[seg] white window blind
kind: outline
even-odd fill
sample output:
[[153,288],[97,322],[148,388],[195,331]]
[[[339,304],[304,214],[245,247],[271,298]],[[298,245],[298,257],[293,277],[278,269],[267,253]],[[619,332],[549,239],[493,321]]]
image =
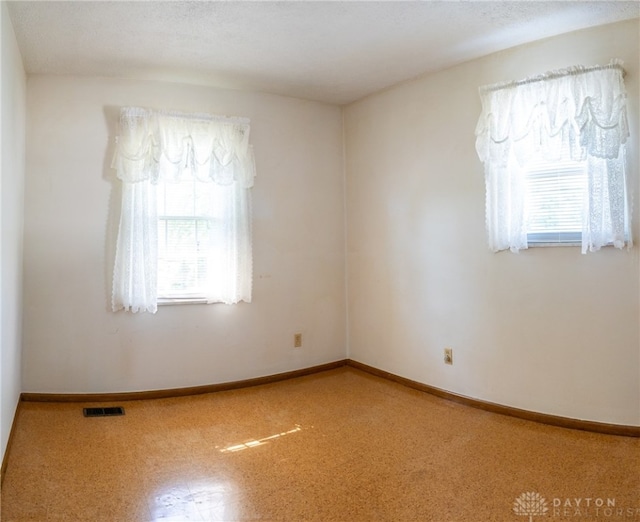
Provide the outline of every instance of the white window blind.
[[177,182],[160,182],[157,187],[158,213],[158,299],[206,299],[208,285],[212,284],[216,285],[215,278],[220,277],[225,248],[225,228],[230,216],[233,187],[219,185],[212,182],[202,182],[192,178],[188,178]]
[[526,196],[527,240],[529,244],[580,244],[582,237],[582,226],[586,185],[586,162],[566,161],[559,162],[538,162],[525,169],[526,187]]

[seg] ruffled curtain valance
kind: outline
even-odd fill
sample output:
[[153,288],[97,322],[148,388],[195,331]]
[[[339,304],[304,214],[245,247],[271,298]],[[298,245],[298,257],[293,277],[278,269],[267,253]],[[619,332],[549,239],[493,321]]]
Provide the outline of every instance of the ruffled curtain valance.
[[622,61],[614,60],[608,66],[589,69],[581,66],[572,67],[519,81],[480,87],[482,110],[476,129],[476,148],[481,161],[501,166],[506,166],[511,150],[519,164],[523,165],[534,158],[549,160],[559,160],[563,150],[569,151],[570,159],[578,161],[585,160],[587,155],[603,159],[612,159],[618,157],[621,144],[625,143],[629,133],[626,111],[626,91],[624,87]]
[[630,206],[627,199],[625,146],[629,133],[626,111],[626,92],[623,79],[624,72],[621,61],[615,60],[608,65],[591,67],[576,66],[517,81],[486,86],[479,88],[482,110],[476,128],[476,150],[485,170],[486,194],[486,223],[490,249],[496,251],[509,249],[515,252],[528,246],[524,170],[529,163],[536,161],[552,162],[570,160],[584,162],[587,169],[587,193],[584,200],[582,222],[582,253],[611,244],[621,249],[625,244],[631,246],[630,223]]
[[121,181],[132,183],[148,180],[155,184],[159,181],[178,181],[186,172],[202,181],[210,180],[221,185],[229,185],[237,181],[243,188],[252,188],[255,175],[255,166],[252,149],[249,143],[250,126],[248,119],[223,117],[200,114],[186,114],[157,111],[136,107],[126,107],[121,110],[119,135],[112,165]]

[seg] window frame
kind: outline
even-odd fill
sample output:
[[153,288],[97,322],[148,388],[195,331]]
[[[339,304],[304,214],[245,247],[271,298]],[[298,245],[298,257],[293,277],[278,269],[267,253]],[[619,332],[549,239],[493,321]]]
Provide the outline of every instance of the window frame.
[[[157,212],[158,235],[158,248],[157,257],[158,269],[157,274],[158,278],[157,285],[157,305],[187,304],[208,304],[205,287],[200,279],[199,293],[184,292],[181,296],[178,292],[174,295],[162,293],[160,282],[162,271],[161,266],[162,262],[166,262],[168,249],[166,239],[164,252],[161,252],[160,244],[161,244],[162,222],[193,221],[197,232],[198,222],[206,222],[213,224],[223,222],[225,216],[204,215],[195,211],[197,195],[195,188],[201,185],[210,184],[191,177],[174,181],[159,181],[155,191],[160,204],[161,192],[164,200],[160,206],[164,207],[165,213]],[[194,211],[192,215],[170,214],[166,212],[167,204],[167,189],[173,185],[182,184],[191,184],[194,188],[191,200]],[[195,256],[196,269],[199,258],[202,254],[207,262],[207,253],[199,254],[196,249]],[[217,185],[211,183],[211,187],[215,190]],[[166,226],[163,233],[168,234]]]
[[[193,293],[193,295],[186,293],[182,295],[177,294],[172,296],[167,294],[163,294],[161,290],[160,277],[163,272],[160,267],[163,261],[166,262],[166,256],[162,256],[159,250],[157,258],[158,267],[158,291],[157,300],[158,304],[193,304],[202,303],[206,304],[207,300],[202,288],[200,286],[201,293]],[[167,223],[171,221],[194,221],[196,228],[199,221],[216,221],[215,219],[202,216],[168,216],[158,214],[159,235],[160,237],[160,224],[163,220]],[[195,259],[196,268],[198,262],[196,252],[196,261]],[[168,230],[164,232],[168,235]]]
[[[526,209],[525,216],[527,231],[527,247],[551,247],[582,246],[582,215],[578,216],[577,221],[580,225],[580,229],[552,230],[545,232],[531,232],[532,219],[532,202],[531,177],[537,177],[539,182],[549,181],[564,176],[569,176],[577,174],[582,178],[578,196],[581,202],[578,206],[574,205],[568,209],[583,212],[584,199],[587,192],[587,181],[588,173],[586,160],[578,161],[567,159],[562,159],[555,161],[548,161],[535,159],[527,164],[523,170],[525,185],[525,203]],[[538,189],[536,196],[544,195],[557,198],[561,195],[562,189],[557,182],[551,189],[545,192]],[[566,207],[556,206],[554,210],[562,212]]]

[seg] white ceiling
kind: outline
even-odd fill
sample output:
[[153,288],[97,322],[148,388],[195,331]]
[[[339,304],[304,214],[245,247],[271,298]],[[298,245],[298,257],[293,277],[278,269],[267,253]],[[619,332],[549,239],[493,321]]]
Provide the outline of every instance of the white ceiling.
[[640,16],[640,1],[513,1],[509,2],[479,1],[296,2],[128,1],[45,1],[41,2],[7,2],[27,74],[67,74],[165,80],[267,92],[339,104],[345,104],[402,81],[500,50],[554,35]]

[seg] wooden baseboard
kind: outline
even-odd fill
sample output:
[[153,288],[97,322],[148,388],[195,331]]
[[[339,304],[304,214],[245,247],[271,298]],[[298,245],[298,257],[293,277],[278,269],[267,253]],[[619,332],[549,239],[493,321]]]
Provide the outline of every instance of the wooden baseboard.
[[[267,384],[338,368],[346,365],[368,373],[438,397],[486,411],[560,427],[620,436],[640,437],[640,427],[596,422],[557,416],[524,410],[461,395],[402,377],[350,359],[346,359],[307,368],[273,375],[232,382],[173,389],[132,392],[75,394],[22,393],[20,400],[34,402],[115,402],[177,397],[202,394]],[[9,446],[8,444],[2,466],[2,473],[4,473]]]
[[14,434],[16,430],[17,420],[18,419],[21,407],[21,401],[19,401],[16,408],[11,427],[7,443],[3,457],[0,469],[0,490],[4,480],[10,452],[14,438]]
[[131,392],[101,393],[71,394],[45,393],[21,393],[21,400],[28,402],[116,402],[189,396],[268,384],[293,378],[300,377],[345,366],[349,361],[345,359],[307,368],[261,377],[224,383],[197,386],[171,389]]
[[560,427],[620,436],[640,437],[640,427],[634,426],[603,423],[563,417],[529,411],[477,399],[461,395],[415,381],[393,374],[359,362],[349,359],[347,365],[371,374],[436,396],[445,399],[493,413],[497,413],[536,422]]

